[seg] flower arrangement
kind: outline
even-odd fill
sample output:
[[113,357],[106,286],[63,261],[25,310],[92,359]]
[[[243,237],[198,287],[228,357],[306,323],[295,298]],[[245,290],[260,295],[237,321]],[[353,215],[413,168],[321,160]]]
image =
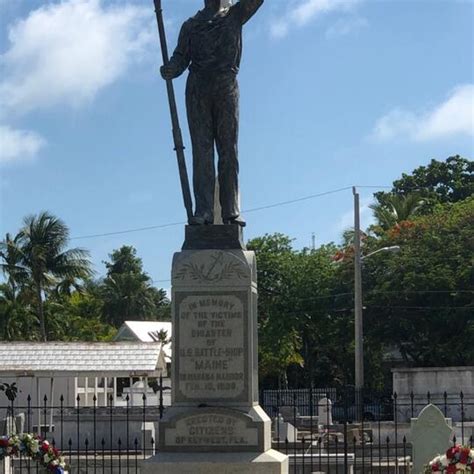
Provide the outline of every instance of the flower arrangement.
[[64,474],[66,466],[65,459],[55,447],[47,441],[36,435],[25,433],[20,435],[0,436],[0,461],[6,457],[18,455],[26,456],[38,462],[46,472],[50,472],[56,474]]
[[447,450],[446,454],[435,457],[426,467],[425,474],[436,472],[449,474],[453,473],[474,473],[474,450],[472,447],[462,446],[457,446],[455,445]]

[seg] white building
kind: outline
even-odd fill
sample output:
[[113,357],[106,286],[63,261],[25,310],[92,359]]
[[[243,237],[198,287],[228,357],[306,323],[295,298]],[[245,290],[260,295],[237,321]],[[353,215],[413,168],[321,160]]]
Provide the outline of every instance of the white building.
[[[0,347],[0,383],[16,383],[19,390],[15,405],[18,410],[31,413],[32,426],[52,426],[52,407],[60,408],[81,407],[127,406],[127,394],[129,407],[142,406],[144,389],[146,387],[146,402],[148,406],[158,405],[159,397],[148,384],[162,376],[167,377],[167,363],[161,343],[123,342],[96,343],[88,342],[1,342]],[[5,411],[9,403],[3,392],[0,392],[0,405]],[[41,413],[47,413],[51,420],[45,420]],[[0,418],[4,417],[6,413],[0,413]]]
[[161,342],[160,339],[161,335],[165,335],[168,342],[162,346],[167,364],[171,362],[171,349],[172,327],[172,323],[164,321],[125,321],[119,330],[114,340],[117,341],[129,341],[152,342]]

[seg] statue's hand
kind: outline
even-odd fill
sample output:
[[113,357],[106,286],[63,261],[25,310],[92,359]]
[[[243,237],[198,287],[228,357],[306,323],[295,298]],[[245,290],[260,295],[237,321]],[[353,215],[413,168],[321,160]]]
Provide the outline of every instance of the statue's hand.
[[160,70],[161,76],[166,80],[170,80],[176,77],[176,71],[174,67],[172,65],[168,64],[161,67]]

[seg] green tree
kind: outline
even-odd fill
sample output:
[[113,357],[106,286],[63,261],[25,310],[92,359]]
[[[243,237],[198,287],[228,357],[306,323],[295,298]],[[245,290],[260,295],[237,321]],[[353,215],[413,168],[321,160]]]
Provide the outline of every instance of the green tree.
[[276,376],[279,386],[288,387],[287,370],[292,363],[304,363],[300,352],[301,342],[293,320],[286,315],[283,306],[287,292],[288,278],[288,272],[294,255],[290,239],[282,234],[273,234],[253,239],[247,243],[248,249],[255,251],[257,260],[258,281],[259,289],[258,311],[259,323],[259,346],[260,374],[262,378]]
[[157,288],[152,286],[150,290],[153,298],[155,308],[154,319],[161,321],[171,321],[171,303],[169,299],[165,290],[161,288]]
[[347,293],[347,287],[342,292],[338,279],[339,267],[334,264],[333,257],[337,250],[336,246],[331,244],[312,251],[305,249],[297,251],[292,248],[290,238],[281,234],[275,234],[253,239],[247,246],[256,252],[259,290],[259,346],[261,376],[266,385],[273,384],[272,379],[276,378],[278,385],[307,386],[314,383],[320,385],[349,382],[351,376],[349,360],[353,351],[350,326],[350,314],[345,301],[341,303],[334,294],[340,292]]
[[380,228],[385,231],[393,227],[401,222],[406,221],[414,217],[423,209],[424,201],[419,194],[415,193],[403,194],[398,194],[393,193],[389,194],[385,194],[383,201],[369,206],[372,210],[377,223],[376,224],[375,229]]
[[38,320],[26,298],[24,292],[15,293],[12,287],[7,282],[0,285],[0,340],[12,341],[17,340],[34,340],[38,338],[38,333],[34,329],[38,324]]
[[158,290],[152,286],[151,278],[143,270],[142,260],[136,255],[136,249],[130,246],[123,246],[119,249],[114,251],[110,255],[110,262],[104,262],[107,269],[107,274],[101,285],[101,294],[104,304],[103,308],[105,319],[109,324],[120,326],[125,320],[147,320],[156,319],[169,303],[163,290]]
[[33,291],[35,304],[40,326],[40,332],[42,340],[47,341],[47,327],[44,309],[45,295],[66,280],[73,282],[90,277],[92,273],[87,251],[77,248],[67,249],[69,237],[69,230],[62,220],[46,212],[39,213],[41,214],[29,216],[24,219],[24,225],[17,237],[18,246],[21,252],[21,265],[27,272],[29,283]]
[[430,215],[417,217],[386,232],[377,243],[379,247],[398,245],[402,249],[399,253],[388,258],[379,253],[366,261],[364,267],[365,320],[369,336],[384,343],[386,347],[397,348],[406,365],[427,366],[465,365],[474,363],[474,299],[473,295],[474,281],[474,197],[454,203],[438,204]]
[[49,333],[54,340],[71,341],[105,341],[112,340],[118,330],[115,327],[103,321],[103,308],[104,304],[100,295],[99,285],[92,281],[86,281],[78,290],[74,290],[66,293],[55,291],[51,293],[45,302],[44,309],[46,315],[49,323],[48,325]]
[[433,159],[427,166],[421,166],[417,168],[410,174],[403,173],[401,178],[394,181],[393,188],[390,193],[381,192],[374,194],[378,202],[384,204],[392,193],[403,195],[413,193],[419,194],[424,199],[425,203],[423,210],[425,214],[430,213],[434,206],[438,203],[456,202],[464,200],[474,194],[474,162],[458,155],[448,157],[445,161],[438,161]]
[[26,281],[28,276],[27,270],[22,263],[22,251],[20,247],[20,235],[13,237],[8,233],[7,233],[4,240],[0,242],[0,267],[4,276],[6,277],[11,299],[14,300],[17,296],[19,291]]

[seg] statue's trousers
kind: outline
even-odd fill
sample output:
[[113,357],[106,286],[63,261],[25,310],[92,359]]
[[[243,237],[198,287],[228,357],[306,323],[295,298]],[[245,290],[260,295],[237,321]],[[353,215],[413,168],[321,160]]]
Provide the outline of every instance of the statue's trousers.
[[238,174],[239,170],[238,157],[239,88],[236,76],[232,73],[218,74],[204,74],[192,72],[188,76],[186,91],[186,104],[193,151],[193,183],[196,207],[195,215],[203,218],[211,224],[213,220],[215,178],[214,145],[218,154],[218,170],[222,216],[224,220],[234,218],[240,215],[238,193]]

